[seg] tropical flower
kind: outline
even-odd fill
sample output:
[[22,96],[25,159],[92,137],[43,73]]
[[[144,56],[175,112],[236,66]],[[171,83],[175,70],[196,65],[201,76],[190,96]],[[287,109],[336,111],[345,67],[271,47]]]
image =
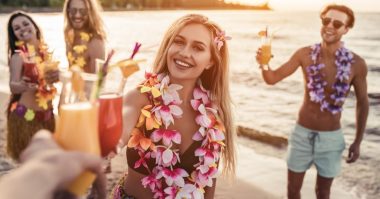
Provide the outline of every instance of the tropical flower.
[[201,99],[203,104],[207,105],[208,104],[210,103],[209,96],[208,98],[209,94],[209,90],[208,92],[207,90],[203,88],[204,87],[200,85],[194,89],[193,94],[194,99],[199,100],[197,99]]
[[138,151],[138,153],[140,157],[141,158],[137,161],[135,163],[134,167],[135,169],[140,167],[142,164],[145,168],[149,169],[147,165],[146,160],[148,160],[150,158],[151,154],[151,152],[148,152],[144,154],[144,152],[140,151]]
[[35,112],[31,109],[27,109],[26,113],[25,113],[24,117],[26,121],[32,121],[33,120],[35,116]]
[[196,183],[202,186],[203,187],[207,186],[212,187],[213,182],[212,179],[216,177],[218,173],[218,171],[216,167],[210,167],[207,172],[203,173],[199,170],[192,172],[196,174],[195,175]]
[[165,181],[168,186],[172,186],[174,183],[176,186],[183,187],[185,184],[184,177],[188,177],[189,175],[184,169],[180,168],[176,168],[172,170],[164,167],[160,173],[159,172],[157,177],[159,178],[164,177],[165,179]]
[[165,167],[171,166],[177,164],[177,163],[179,159],[179,155],[177,152],[177,150],[172,150],[169,148],[161,147],[157,147],[157,148],[156,152],[152,154],[152,157],[156,159],[156,163],[157,165],[161,165]]
[[80,56],[79,58],[78,56],[74,63],[76,65],[82,68],[86,65],[86,62],[83,56]]
[[151,138],[153,142],[159,142],[162,138],[164,146],[168,146],[172,145],[172,142],[179,144],[181,143],[181,136],[179,132],[175,130],[163,129],[158,129],[152,132],[154,133],[151,134]]
[[204,159],[204,165],[211,165],[216,163],[216,159],[213,151],[209,149],[205,148],[199,148],[195,150],[195,156],[202,157],[200,158]]
[[151,174],[147,176],[142,179],[142,184],[144,187],[145,189],[148,185],[151,190],[156,190],[157,188],[161,188],[161,184],[157,177],[158,169],[159,168],[154,168]]
[[226,43],[226,40],[230,40],[233,38],[229,36],[226,36],[225,31],[217,31],[217,33],[215,34],[217,34],[214,40],[214,41],[217,46],[217,48],[219,51],[224,44],[225,41]]
[[156,117],[156,115],[151,113],[152,107],[152,105],[145,105],[142,110],[141,108],[141,113],[137,124],[136,127],[141,127],[145,124],[146,129],[149,130],[156,129],[160,127],[162,123],[161,124],[161,119]]
[[174,117],[180,117],[182,114],[183,113],[181,108],[177,105],[171,104],[173,105],[163,105],[159,106],[154,109],[153,110],[157,116],[157,117],[161,118],[161,119],[165,125],[165,129],[166,128],[172,123],[174,123]]
[[177,187],[170,186],[166,188],[165,187],[164,191],[166,194],[166,195],[165,199],[176,199],[177,191],[178,191]]
[[161,82],[160,90],[163,94],[162,96],[164,104],[164,105],[175,104],[180,104],[181,102],[177,91],[183,88],[182,87],[182,86],[175,84],[170,84],[169,86],[169,76],[167,76],[163,78]]
[[201,114],[196,117],[196,123],[201,126],[203,127],[210,128],[214,126],[216,122],[216,117],[214,116],[215,115],[209,112],[204,113],[206,114]]
[[144,150],[145,152],[149,147],[151,150],[155,150],[155,146],[154,143],[152,143],[151,139],[145,137],[143,133],[137,128],[135,128],[132,130],[131,137],[128,142],[127,146],[130,148],[140,148]]
[[84,42],[88,42],[90,39],[90,35],[88,33],[84,32],[80,32],[80,36],[81,40],[86,41]]
[[201,188],[197,188],[196,185],[192,184],[185,184],[185,186],[178,191],[176,197],[181,199],[184,198],[201,199],[205,198],[204,197],[204,190]]
[[73,48],[74,52],[78,54],[80,54],[85,53],[83,52],[87,50],[87,46],[85,45],[75,45]]

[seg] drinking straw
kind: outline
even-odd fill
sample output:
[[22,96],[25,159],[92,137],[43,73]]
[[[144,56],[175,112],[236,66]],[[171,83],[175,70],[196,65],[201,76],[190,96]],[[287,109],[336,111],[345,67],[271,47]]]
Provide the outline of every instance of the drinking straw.
[[91,98],[90,96],[90,101],[93,102],[99,97],[100,89],[102,85],[104,78],[107,73],[108,67],[110,60],[114,54],[116,52],[113,50],[111,50],[109,54],[107,56],[106,60],[103,64],[99,71],[98,72],[98,79],[96,84],[95,85],[94,89],[92,89]]

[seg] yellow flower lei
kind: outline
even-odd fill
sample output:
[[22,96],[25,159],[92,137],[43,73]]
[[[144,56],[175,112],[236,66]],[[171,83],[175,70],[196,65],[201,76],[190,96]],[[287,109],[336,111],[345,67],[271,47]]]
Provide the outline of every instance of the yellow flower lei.
[[67,56],[69,63],[69,67],[76,65],[82,68],[86,65],[86,61],[84,57],[85,52],[89,49],[88,48],[87,46],[89,41],[91,40],[92,36],[91,34],[84,32],[80,32],[80,37],[81,41],[79,45],[73,45],[74,39],[74,33],[72,32],[70,32],[68,37],[70,37],[68,39],[71,44],[70,47],[73,47],[67,52]]
[[34,46],[30,44],[25,44],[21,41],[17,41],[16,46],[20,49],[18,50],[22,55],[24,59],[27,59],[33,63],[35,63],[38,71],[38,89],[35,94],[37,103],[39,107],[43,108],[44,110],[48,109],[48,102],[52,101],[57,91],[53,85],[47,85],[47,84],[44,78],[44,72],[47,70],[57,69],[59,62],[52,61],[52,56],[47,47],[46,43],[41,42],[39,46],[39,51],[37,54]]

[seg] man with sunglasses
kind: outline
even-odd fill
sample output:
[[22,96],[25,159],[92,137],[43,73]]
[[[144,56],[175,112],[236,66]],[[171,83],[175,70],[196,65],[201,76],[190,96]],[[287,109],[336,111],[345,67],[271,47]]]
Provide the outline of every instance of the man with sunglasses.
[[289,138],[289,145],[287,162],[288,168],[288,198],[297,199],[301,197],[300,192],[305,172],[314,164],[318,172],[315,191],[318,199],[330,198],[330,190],[333,180],[340,171],[342,153],[345,147],[345,143],[340,123],[343,104],[352,85],[356,96],[356,136],[349,149],[347,163],[354,163],[360,156],[360,146],[365,129],[369,106],[367,95],[367,86],[366,82],[367,68],[365,61],[358,55],[345,48],[341,39],[353,26],[355,19],[353,11],[344,5],[331,4],[326,6],[320,14],[322,22],[321,32],[322,42],[314,45],[301,48],[295,52],[287,62],[275,70],[262,66],[261,49],[257,51],[256,59],[262,70],[262,76],[267,84],[273,85],[292,74],[300,67],[304,75],[305,91],[303,103],[299,111],[297,123]]
[[63,12],[64,12],[64,32],[66,44],[66,50],[69,66],[76,65],[82,68],[85,72],[92,73],[96,73],[96,64],[95,59],[105,59],[105,43],[106,35],[103,27],[103,23],[99,13],[100,7],[96,0],[65,0]]

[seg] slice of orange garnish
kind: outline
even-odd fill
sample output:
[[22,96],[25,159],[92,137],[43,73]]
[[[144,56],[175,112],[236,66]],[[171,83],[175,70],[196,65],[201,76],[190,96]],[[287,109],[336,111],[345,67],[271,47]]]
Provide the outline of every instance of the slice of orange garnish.
[[259,31],[258,35],[261,37],[263,37],[267,36],[267,34],[265,30],[261,30],[263,31]]
[[139,70],[138,61],[133,60],[129,59],[125,59],[127,60],[123,60],[116,63],[115,65],[117,65],[121,70],[124,78],[128,78],[131,75]]

